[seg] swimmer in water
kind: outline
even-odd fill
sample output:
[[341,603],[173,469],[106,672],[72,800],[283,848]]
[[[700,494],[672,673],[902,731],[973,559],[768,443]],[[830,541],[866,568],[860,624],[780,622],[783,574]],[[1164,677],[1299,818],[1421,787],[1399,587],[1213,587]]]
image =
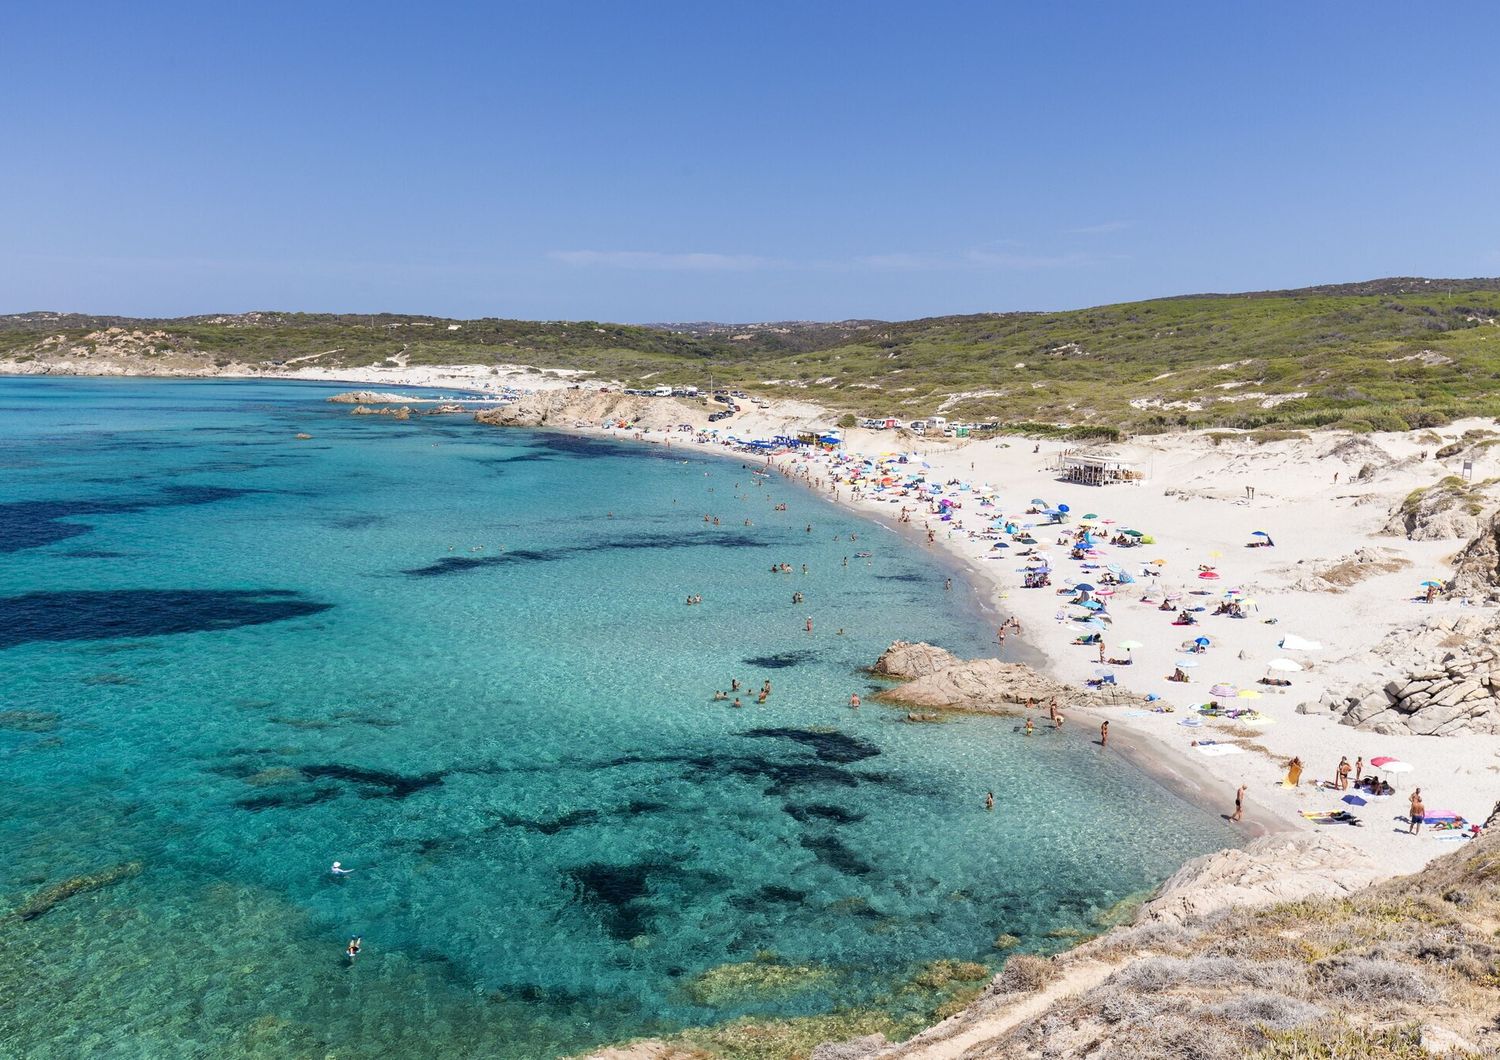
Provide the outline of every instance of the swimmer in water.
[[334,876],[341,876],[351,874],[356,870],[351,870],[343,868],[340,861],[334,861],[330,869],[330,874]]
[[861,704],[861,700],[859,694],[856,692],[851,694],[848,705],[852,708],[858,709]]
[[992,811],[994,807],[995,801],[993,791],[987,792],[985,803],[985,807],[987,811]]
[[743,705],[739,697],[737,695],[733,700],[731,706],[735,708],[741,708]]
[[351,964],[358,956],[362,947],[362,937],[352,937],[346,948],[346,955]]

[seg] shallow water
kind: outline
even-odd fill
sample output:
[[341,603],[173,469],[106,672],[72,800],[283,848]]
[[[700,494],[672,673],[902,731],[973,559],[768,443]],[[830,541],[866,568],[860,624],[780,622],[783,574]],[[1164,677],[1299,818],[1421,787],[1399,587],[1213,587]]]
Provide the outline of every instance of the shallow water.
[[[998,934],[1044,950],[1195,855],[1233,842],[1229,831],[1078,731],[1024,738],[997,718],[911,726],[877,705],[849,711],[848,693],[875,687],[861,671],[894,638],[934,640],[962,654],[985,651],[987,635],[929,554],[778,479],[762,484],[737,462],[568,436],[484,428],[458,416],[394,422],[323,402],[337,387],[282,382],[0,379],[0,762],[7,793],[0,822],[0,908],[31,912],[0,921],[0,1055],[285,1055],[537,1057],[751,1013],[782,1017],[878,1002],[928,959],[995,960]],[[702,972],[770,954],[811,971],[780,991],[705,991]],[[736,710],[709,698],[733,678],[775,686],[768,704]],[[353,933],[366,942],[355,967],[341,953]],[[357,871],[340,881],[327,874],[335,857]],[[782,560],[809,574],[768,574]]]

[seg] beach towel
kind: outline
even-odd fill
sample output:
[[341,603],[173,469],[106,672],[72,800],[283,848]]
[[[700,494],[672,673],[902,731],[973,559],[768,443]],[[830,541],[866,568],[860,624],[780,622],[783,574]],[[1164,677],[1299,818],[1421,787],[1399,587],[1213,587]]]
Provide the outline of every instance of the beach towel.
[[1215,757],[1243,753],[1243,749],[1235,744],[1200,744],[1193,749],[1206,756]]

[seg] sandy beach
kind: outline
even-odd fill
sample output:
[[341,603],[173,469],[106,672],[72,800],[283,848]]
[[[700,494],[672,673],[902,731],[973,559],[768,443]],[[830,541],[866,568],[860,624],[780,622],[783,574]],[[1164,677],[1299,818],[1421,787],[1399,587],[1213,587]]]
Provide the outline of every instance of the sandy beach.
[[[1151,472],[1143,483],[1093,487],[1059,481],[1053,466],[1060,444],[1016,437],[983,440],[923,439],[855,429],[847,432],[843,453],[862,459],[902,450],[929,481],[994,485],[998,506],[978,511],[972,496],[944,523],[933,507],[912,497],[856,498],[846,484],[833,490],[831,456],[805,450],[771,458],[782,471],[892,528],[902,506],[915,510],[906,529],[920,546],[930,525],[934,548],[949,552],[988,611],[1021,621],[1023,649],[1011,637],[1002,658],[1039,665],[1055,677],[1081,685],[1100,671],[1097,648],[1072,644],[1081,633],[1056,590],[1092,575],[1053,543],[1060,531],[1076,532],[1080,520],[1044,528],[1045,517],[1025,514],[1035,496],[1084,516],[1103,530],[1138,527],[1156,542],[1123,552],[1103,545],[1095,561],[1136,570],[1156,566],[1160,586],[1184,593],[1182,606],[1209,605],[1194,627],[1173,626],[1175,614],[1138,601],[1142,583],[1120,586],[1108,603],[1107,657],[1132,659],[1130,666],[1107,665],[1119,685],[1171,707],[1171,713],[1072,706],[1069,723],[1111,722],[1111,742],[1187,794],[1228,815],[1238,785],[1246,785],[1246,838],[1269,831],[1326,831],[1371,853],[1381,878],[1412,872],[1460,843],[1452,831],[1408,835],[1408,795],[1420,787],[1428,810],[1452,810],[1470,821],[1484,821],[1494,801],[1500,737],[1388,735],[1342,725],[1318,700],[1394,671],[1371,651],[1381,639],[1434,617],[1481,611],[1462,601],[1423,602],[1421,581],[1449,577],[1451,556],[1466,542],[1459,539],[1416,541],[1382,532],[1392,509],[1410,492],[1452,472],[1433,457],[1432,432],[1352,437],[1331,433],[1267,443],[1215,441],[1200,432],[1138,440],[1134,446]],[[1020,549],[998,550],[976,532],[1000,513],[1033,523],[1054,564],[1051,588],[1022,589]],[[1352,763],[1389,755],[1413,766],[1410,772],[1383,774],[1396,790],[1382,799],[1332,787],[1342,755]],[[811,408],[776,405],[735,419],[739,437],[767,437],[811,424]],[[578,420],[568,428],[724,453],[725,445],[661,427],[601,428]],[[1348,565],[1358,549],[1386,550],[1335,592],[1308,587],[1314,573]],[[1255,724],[1199,716],[1194,708],[1216,698],[1227,708],[1253,707],[1263,718]],[[1231,588],[1253,603],[1239,620],[1210,614]],[[1303,814],[1352,812],[1360,825],[1314,821]],[[1285,786],[1287,762],[1297,756],[1306,764],[1299,786]],[[1178,646],[1200,635],[1212,642],[1202,654],[1187,655]],[[1478,425],[1461,421],[1437,432],[1445,443]],[[1288,635],[1322,645],[1313,651],[1277,647]],[[1183,658],[1191,661],[1188,684],[1166,680]],[[1268,670],[1270,660],[1291,658],[1299,672]],[[1275,546],[1250,548],[1256,529],[1269,534]],[[1291,680],[1289,688],[1259,683],[1267,675]],[[1218,578],[1199,580],[1199,566],[1212,567]],[[1385,465],[1353,482],[1373,459]],[[1127,653],[1110,647],[1123,641],[1142,644]],[[1235,748],[1204,753],[1193,742]],[[1233,689],[1228,697],[1210,694],[1217,684]]]

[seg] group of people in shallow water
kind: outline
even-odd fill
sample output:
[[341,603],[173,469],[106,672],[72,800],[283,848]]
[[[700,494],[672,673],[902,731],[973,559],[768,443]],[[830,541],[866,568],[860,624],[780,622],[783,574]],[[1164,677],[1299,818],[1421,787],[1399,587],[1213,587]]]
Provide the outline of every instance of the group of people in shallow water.
[[[716,690],[713,695],[712,700],[716,702],[730,701],[732,693],[740,693],[742,685],[738,678],[732,678],[729,694],[722,690]],[[765,704],[768,700],[772,693],[772,683],[768,678],[763,683],[756,700],[758,704]],[[738,708],[744,705],[739,695],[734,694],[731,703],[731,707]]]

